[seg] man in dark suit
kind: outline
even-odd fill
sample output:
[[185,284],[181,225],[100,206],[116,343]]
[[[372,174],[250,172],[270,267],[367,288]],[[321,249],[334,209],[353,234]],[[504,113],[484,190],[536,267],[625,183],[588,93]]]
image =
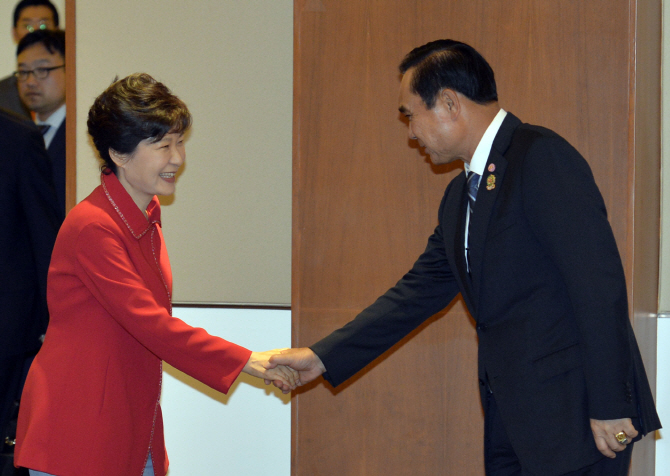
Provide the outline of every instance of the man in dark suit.
[[42,131],[47,151],[51,160],[55,188],[61,212],[65,213],[65,178],[66,162],[65,135],[66,121],[65,33],[61,30],[38,30],[23,37],[17,47],[17,76],[20,99],[35,115],[35,121]]
[[[58,28],[59,22],[59,17],[56,7],[48,0],[23,0],[18,3],[14,9],[12,35],[15,43],[18,44],[23,37],[29,33],[39,30],[49,30]],[[19,97],[17,85],[17,80],[14,74],[12,74],[0,80],[0,107],[15,113],[28,119],[31,119],[30,110],[21,101]]]
[[525,124],[499,107],[493,71],[483,57],[466,44],[442,39],[412,50],[401,64],[400,112],[409,119],[409,133],[438,165],[461,159],[466,170],[448,185],[439,210],[439,224],[415,265],[396,285],[352,321],[309,348],[288,350],[271,360],[298,369],[303,384],[322,374],[332,385],[340,385],[438,311],[444,308],[460,291],[478,327],[480,392],[485,413],[485,469],[489,476],[532,475],[627,475],[634,440],[661,427],[628,315],[627,293],[623,269],[601,196],[585,159],[562,138],[548,129]]
[[3,441],[14,402],[17,398],[24,371],[24,364],[27,358],[38,350],[41,344],[41,336],[45,333],[48,319],[46,300],[46,278],[52,250],[58,230],[62,221],[62,215],[57,206],[49,159],[44,148],[42,136],[32,124],[0,109],[0,208],[2,212],[2,225],[0,229],[0,429]]

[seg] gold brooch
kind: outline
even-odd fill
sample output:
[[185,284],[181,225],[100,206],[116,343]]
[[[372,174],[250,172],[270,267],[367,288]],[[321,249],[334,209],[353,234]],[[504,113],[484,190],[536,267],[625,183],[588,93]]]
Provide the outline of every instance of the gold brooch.
[[491,190],[493,190],[496,186],[496,180],[495,176],[491,174],[492,175],[488,175],[486,182],[486,189],[490,191]]

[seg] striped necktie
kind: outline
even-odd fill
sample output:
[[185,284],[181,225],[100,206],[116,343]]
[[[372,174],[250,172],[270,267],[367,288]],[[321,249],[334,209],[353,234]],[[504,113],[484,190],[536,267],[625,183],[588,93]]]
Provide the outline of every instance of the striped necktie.
[[470,213],[472,213],[474,206],[479,185],[479,181],[480,175],[473,172],[469,172],[467,178],[468,196],[468,200],[470,208]]
[[467,245],[465,249],[465,254],[468,272],[470,271],[469,262],[469,254],[470,232],[470,223],[475,203],[480,180],[480,175],[473,172],[468,172],[467,177],[468,199],[468,218],[467,241]]

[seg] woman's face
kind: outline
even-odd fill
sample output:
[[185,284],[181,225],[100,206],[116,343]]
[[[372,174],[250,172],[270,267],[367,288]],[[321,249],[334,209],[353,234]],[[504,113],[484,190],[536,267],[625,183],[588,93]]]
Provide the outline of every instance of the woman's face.
[[110,149],[110,155],[117,166],[117,176],[119,180],[141,210],[144,212],[154,195],[172,195],[175,190],[176,173],[185,160],[185,150],[183,134],[175,133],[168,133],[159,142],[151,143],[148,139],[142,140],[130,155],[121,155]]

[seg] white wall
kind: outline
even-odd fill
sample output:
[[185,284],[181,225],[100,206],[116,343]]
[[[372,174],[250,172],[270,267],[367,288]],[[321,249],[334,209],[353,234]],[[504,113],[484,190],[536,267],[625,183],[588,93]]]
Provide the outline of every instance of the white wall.
[[[670,424],[670,318],[665,317],[658,320],[658,339],[657,394],[656,401],[659,414],[661,421],[667,428]],[[670,440],[667,429],[663,429],[659,432],[663,437],[657,440],[656,449],[656,476],[670,476]]]
[[670,1],[663,1],[663,18],[662,71],[662,125],[661,144],[662,148],[661,179],[661,254],[659,312],[670,312],[670,191],[670,142],[670,35],[665,30],[670,27]]
[[[291,441],[290,436],[290,395],[284,395],[272,386],[265,386],[261,380],[242,374],[226,395],[217,392],[171,367],[164,365],[163,391],[161,403],[164,418],[166,443],[170,465],[169,476],[215,475],[258,476],[290,476]],[[290,346],[291,315],[289,310],[211,309],[175,307],[173,314],[192,325],[206,329],[210,333],[257,351]]]
[[88,0],[77,2],[77,199],[82,200],[99,182],[99,170],[86,131],[86,116],[93,101],[114,79],[136,72],[146,72],[163,82],[189,106],[195,122],[186,144],[186,162],[177,181],[176,193],[163,208],[163,228],[174,274],[174,299],[179,302],[290,303],[292,166],[292,90],[293,4],[292,0],[201,0],[194,2],[175,0]]
[[[13,41],[11,30],[13,26],[13,12],[14,8],[19,1],[3,0],[0,3],[0,78],[6,76],[16,70],[16,46]],[[65,7],[64,9],[65,0],[51,0],[56,7],[59,13],[59,26],[64,29],[65,27]]]

